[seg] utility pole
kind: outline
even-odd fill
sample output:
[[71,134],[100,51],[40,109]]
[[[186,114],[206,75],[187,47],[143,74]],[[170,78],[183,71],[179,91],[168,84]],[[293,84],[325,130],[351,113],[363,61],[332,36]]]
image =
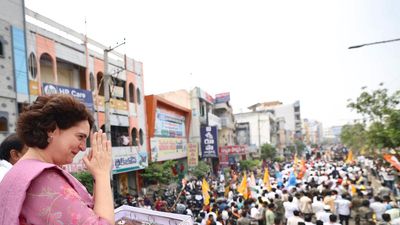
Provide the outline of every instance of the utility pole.
[[126,43],[124,38],[123,42],[119,44],[117,42],[115,47],[110,47],[106,49],[104,49],[104,78],[103,82],[104,86],[104,93],[105,103],[104,107],[105,117],[105,131],[108,140],[111,140],[111,134],[110,115],[109,109],[110,107],[110,86],[109,88],[110,82],[110,77],[111,75],[108,70],[108,53],[112,51],[116,48]]

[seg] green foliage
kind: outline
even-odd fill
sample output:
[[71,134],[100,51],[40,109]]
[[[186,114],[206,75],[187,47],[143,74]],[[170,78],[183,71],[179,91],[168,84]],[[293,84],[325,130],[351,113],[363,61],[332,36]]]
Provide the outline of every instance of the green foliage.
[[274,158],[274,161],[280,163],[280,162],[284,162],[285,161],[285,157],[283,156],[278,156]]
[[199,161],[198,165],[194,168],[193,168],[191,172],[193,175],[199,179],[206,176],[211,170],[210,166],[205,162],[203,161]]
[[[365,125],[368,120],[369,125],[365,133],[362,138],[368,147],[381,149],[386,147],[391,148],[400,146],[400,111],[398,108],[400,101],[400,90],[397,91],[390,95],[387,89],[383,87],[383,83],[381,83],[379,89],[368,92],[365,87],[362,88],[362,92],[355,102],[350,101],[348,107],[363,115]],[[348,136],[347,139],[351,139]]]
[[257,168],[259,165],[260,167],[261,161],[259,160],[242,160],[238,163],[240,163],[240,166],[242,170],[253,170]]
[[365,128],[365,124],[357,123],[353,125],[345,125],[342,127],[341,136],[340,135],[341,142],[349,148],[356,152],[357,152],[365,146],[367,145],[367,132]]
[[300,155],[302,155],[306,148],[306,146],[303,142],[299,140],[295,140],[294,142],[295,146],[296,151],[297,149],[297,154]]
[[72,173],[72,174],[78,181],[84,185],[89,193],[93,194],[93,187],[94,179],[92,175],[90,173],[86,171],[84,171],[80,172]]
[[265,144],[261,146],[261,158],[264,159],[274,159],[276,157],[277,151],[275,147],[267,143],[265,143]]
[[166,161],[161,163],[157,163],[157,162],[150,163],[148,167],[144,169],[144,172],[140,175],[149,183],[153,183],[160,184],[158,183],[165,184],[169,184],[170,182],[175,180],[172,172],[172,168],[175,166],[176,162],[177,161],[173,161],[169,160],[171,161]]

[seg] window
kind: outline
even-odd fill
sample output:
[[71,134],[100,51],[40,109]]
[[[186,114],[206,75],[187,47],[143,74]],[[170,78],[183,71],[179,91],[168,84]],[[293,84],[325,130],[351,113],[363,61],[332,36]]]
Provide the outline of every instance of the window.
[[134,146],[138,146],[137,139],[137,129],[135,128],[133,128],[131,132],[132,141],[132,145]]
[[8,120],[6,116],[1,115],[0,120],[0,132],[7,132],[8,130]]
[[143,135],[144,137],[143,131],[141,128],[139,132],[139,137],[140,145],[142,146],[144,142],[144,139]]
[[135,88],[133,84],[131,82],[129,85],[129,100],[132,104],[133,103],[135,102],[134,97]]
[[97,81],[98,95],[103,96],[104,96],[104,90],[103,83],[104,85],[102,78],[103,80],[103,73],[99,72],[97,74]]
[[34,53],[30,53],[28,61],[29,65],[29,72],[31,76],[31,78],[35,80],[37,76],[37,64],[36,57]]
[[3,43],[0,39],[0,57],[4,57],[4,52]]
[[137,88],[137,103],[140,104],[141,104],[141,94],[139,88]]
[[90,80],[90,90],[93,91],[95,90],[95,81],[94,76],[92,72],[91,71],[89,76]]

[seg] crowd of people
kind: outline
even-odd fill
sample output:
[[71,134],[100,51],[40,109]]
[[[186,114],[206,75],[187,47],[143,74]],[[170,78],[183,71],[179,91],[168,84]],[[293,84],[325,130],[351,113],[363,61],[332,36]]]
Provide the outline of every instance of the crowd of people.
[[[134,196],[132,201],[135,206],[157,210],[184,214],[193,216],[197,224],[206,225],[252,224],[267,225],[339,225],[349,225],[351,220],[357,225],[387,224],[395,225],[400,224],[400,213],[395,185],[389,185],[384,174],[394,170],[380,161],[360,157],[358,161],[330,161],[330,157],[318,157],[314,154],[306,161],[296,163],[292,162],[280,163],[266,163],[264,168],[258,168],[253,171],[243,171],[231,170],[228,177],[221,172],[216,175],[211,174],[204,179],[190,179],[184,187],[168,191],[176,194],[168,194],[155,192],[152,197],[146,196],[140,197]],[[211,198],[205,202],[204,182],[208,187],[207,192]],[[246,179],[246,191],[238,191],[243,184],[243,179]],[[266,169],[269,179],[265,181]]]

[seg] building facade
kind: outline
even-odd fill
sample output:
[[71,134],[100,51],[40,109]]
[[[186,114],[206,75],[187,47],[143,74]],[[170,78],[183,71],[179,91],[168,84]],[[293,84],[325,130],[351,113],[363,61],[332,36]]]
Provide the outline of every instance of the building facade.
[[[113,171],[114,192],[122,194],[137,191],[137,175],[135,171],[147,167],[147,133],[143,89],[144,91],[142,63],[112,50],[109,54],[109,60],[105,63],[103,52],[96,49],[107,49],[107,47],[85,36],[46,17],[24,7],[23,1],[13,0],[9,1],[0,1],[0,73],[5,76],[0,76],[0,139],[15,131],[15,122],[24,104],[32,102],[40,95],[59,93],[70,94],[82,101],[93,113],[95,120],[95,129],[101,129],[105,130],[106,118],[109,118],[111,139],[113,150]],[[70,172],[77,172],[85,169],[82,160],[83,152],[74,159],[74,163],[65,167]],[[106,116],[104,93],[104,85],[110,86],[109,114]],[[104,81],[104,74],[109,74],[111,78],[107,85]],[[105,70],[107,63],[108,71]]]
[[23,107],[24,103],[29,102],[27,68],[27,63],[25,25],[25,9],[23,0],[11,0],[7,1],[0,1],[0,143],[11,133],[15,133],[17,118]]
[[191,110],[174,103],[156,95],[145,96],[146,104],[146,110],[149,136],[148,140],[148,150],[150,161],[154,163],[163,162],[169,160],[177,161],[176,165],[180,174],[184,174],[188,167],[187,159],[188,153],[187,147],[188,145],[191,120]]

